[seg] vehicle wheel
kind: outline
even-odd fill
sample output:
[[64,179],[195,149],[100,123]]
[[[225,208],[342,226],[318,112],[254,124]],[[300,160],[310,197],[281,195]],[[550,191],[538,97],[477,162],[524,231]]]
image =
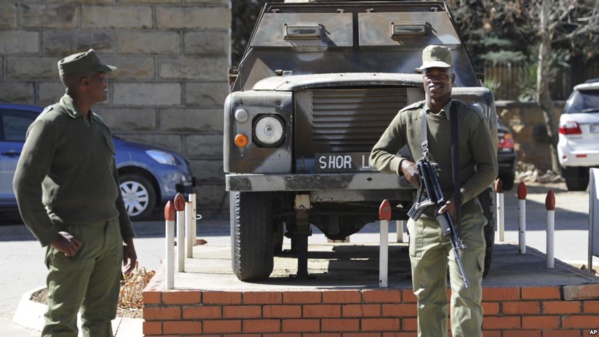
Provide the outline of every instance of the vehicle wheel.
[[502,188],[505,190],[510,190],[513,188],[514,184],[515,177],[515,173],[510,173],[499,177],[501,180],[502,184]]
[[274,262],[272,205],[271,194],[255,192],[230,192],[231,230],[232,268],[238,279],[242,281],[254,281],[268,278],[272,271]]
[[562,175],[565,180],[568,191],[584,191],[587,189],[589,182],[589,172],[587,167],[563,167],[562,170]]
[[490,270],[494,245],[495,237],[495,230],[496,226],[495,215],[494,194],[491,188],[488,188],[479,195],[478,194],[478,199],[483,209],[483,213],[488,222],[484,229],[484,234],[486,245],[484,264],[483,277],[487,276]]
[[136,220],[145,219],[153,214],[156,204],[156,192],[154,187],[150,181],[142,175],[129,173],[119,176],[121,192],[127,212],[131,220]]

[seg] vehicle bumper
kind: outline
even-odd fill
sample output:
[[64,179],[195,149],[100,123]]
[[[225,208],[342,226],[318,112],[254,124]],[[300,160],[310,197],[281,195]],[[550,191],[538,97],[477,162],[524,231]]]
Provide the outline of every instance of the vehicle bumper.
[[313,174],[226,174],[226,190],[230,192],[304,192],[309,194],[313,202],[380,201],[384,199],[395,200],[411,200],[414,187],[403,178],[395,175],[376,172],[357,173]]
[[599,150],[574,150],[568,146],[558,146],[558,156],[559,162],[562,167],[590,167],[599,166]]
[[162,201],[165,202],[169,200],[173,200],[177,193],[180,193],[186,196],[194,191],[195,183],[195,179],[189,170],[182,169],[180,170],[170,170],[162,173],[158,178],[158,182],[161,191]]

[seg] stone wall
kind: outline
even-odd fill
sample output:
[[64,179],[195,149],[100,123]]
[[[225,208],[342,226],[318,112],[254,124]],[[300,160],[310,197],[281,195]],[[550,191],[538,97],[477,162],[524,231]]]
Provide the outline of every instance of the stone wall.
[[[533,165],[542,172],[544,172],[551,169],[551,165],[550,144],[543,111],[537,103],[524,103],[508,101],[498,101],[496,104],[496,111],[506,125],[512,131],[515,142],[515,146],[518,156],[518,160],[524,163]],[[562,100],[555,102],[555,120],[557,124],[565,103]]]
[[197,181],[198,211],[206,216],[217,214],[224,198],[224,178],[222,166],[222,106],[228,92],[227,71],[229,66],[231,13],[229,0],[16,0],[0,2],[0,102],[23,103],[43,106],[56,102],[65,91],[58,79],[56,62],[64,56],[93,48],[104,62],[117,66],[119,70],[110,75],[109,100],[95,107],[95,111],[102,116],[115,133],[125,138],[164,146],[182,153],[190,162]]

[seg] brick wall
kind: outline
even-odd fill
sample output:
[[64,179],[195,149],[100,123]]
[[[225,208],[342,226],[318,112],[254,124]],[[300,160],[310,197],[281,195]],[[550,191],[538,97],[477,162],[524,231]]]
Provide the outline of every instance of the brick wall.
[[[159,291],[159,285],[150,286],[144,291],[143,330],[145,336],[275,336],[378,337],[412,337],[416,335],[416,300],[411,289],[355,289],[343,290],[277,291],[261,292],[251,291],[227,292],[192,290]],[[485,314],[483,328],[485,337],[578,337],[589,336],[589,331],[599,328],[599,284],[540,287],[483,288],[483,305]]]
[[208,216],[217,212],[224,194],[224,180],[222,166],[222,106],[228,92],[227,77],[230,50],[229,33],[231,17],[229,0],[16,0],[0,2],[0,102],[23,103],[45,106],[58,100],[64,90],[58,79],[56,62],[65,55],[94,48],[102,60],[120,68],[110,76],[109,100],[96,106],[95,110],[105,119],[115,133],[128,139],[161,145],[180,152],[190,160],[193,172],[198,179],[197,195],[199,212]]

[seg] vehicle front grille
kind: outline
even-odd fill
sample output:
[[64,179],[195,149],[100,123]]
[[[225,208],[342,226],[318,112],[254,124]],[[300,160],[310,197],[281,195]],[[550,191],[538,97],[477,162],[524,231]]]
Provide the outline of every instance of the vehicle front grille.
[[407,94],[405,88],[350,88],[346,89],[321,89],[313,90],[311,97],[312,113],[312,143],[318,148],[327,148],[331,152],[369,152],[399,110],[407,105]]

